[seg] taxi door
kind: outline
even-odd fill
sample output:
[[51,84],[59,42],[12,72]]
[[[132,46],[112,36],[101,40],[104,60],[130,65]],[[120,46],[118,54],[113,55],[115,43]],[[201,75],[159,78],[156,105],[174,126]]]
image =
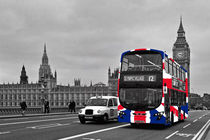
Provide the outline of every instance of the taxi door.
[[113,98],[109,99],[109,101],[108,106],[110,110],[110,119],[113,119],[118,117],[118,106],[117,99],[116,98]]
[[113,98],[113,104],[114,108],[113,106],[114,110],[114,118],[118,118],[118,103],[119,103],[117,98]]
[[109,114],[109,119],[113,119],[115,116],[114,110],[115,112],[113,104],[113,99],[111,97],[108,102]]

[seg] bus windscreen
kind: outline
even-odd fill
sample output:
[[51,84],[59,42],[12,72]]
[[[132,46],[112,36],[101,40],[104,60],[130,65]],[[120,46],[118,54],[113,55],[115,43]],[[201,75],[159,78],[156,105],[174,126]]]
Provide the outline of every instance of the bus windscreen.
[[128,55],[124,55],[122,63],[122,72],[125,71],[161,71],[162,69],[162,58],[160,54],[126,54]]
[[160,105],[162,97],[162,90],[161,88],[157,89],[145,88],[121,88],[120,91],[120,103],[125,107],[131,110],[149,110],[154,109]]

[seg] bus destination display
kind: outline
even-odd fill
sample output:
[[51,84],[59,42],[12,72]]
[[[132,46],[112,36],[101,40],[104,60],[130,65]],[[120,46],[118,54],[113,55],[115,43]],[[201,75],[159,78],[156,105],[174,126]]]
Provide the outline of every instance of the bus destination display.
[[143,81],[156,82],[156,75],[131,75],[133,76],[130,75],[128,76],[124,76],[124,81],[130,82],[135,81]]

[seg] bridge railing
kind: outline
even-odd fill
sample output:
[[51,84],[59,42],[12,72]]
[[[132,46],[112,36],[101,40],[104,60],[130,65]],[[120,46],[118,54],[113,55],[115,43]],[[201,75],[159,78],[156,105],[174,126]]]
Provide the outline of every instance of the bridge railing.
[[[0,116],[5,115],[12,115],[21,114],[21,108],[19,107],[9,107],[5,108],[0,108]],[[28,114],[39,114],[44,113],[44,111],[43,107],[30,107],[26,109],[25,113]],[[68,107],[50,107],[50,113],[55,113],[64,112],[68,112]],[[76,109],[76,113],[80,108],[82,107],[77,107]]]

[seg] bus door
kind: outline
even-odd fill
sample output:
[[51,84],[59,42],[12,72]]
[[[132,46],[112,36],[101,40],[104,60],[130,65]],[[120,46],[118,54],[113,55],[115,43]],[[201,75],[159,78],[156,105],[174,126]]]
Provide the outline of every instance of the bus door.
[[166,123],[169,123],[170,121],[170,101],[169,90],[166,86],[166,85],[165,83],[164,90],[165,104],[165,109],[166,119]]

